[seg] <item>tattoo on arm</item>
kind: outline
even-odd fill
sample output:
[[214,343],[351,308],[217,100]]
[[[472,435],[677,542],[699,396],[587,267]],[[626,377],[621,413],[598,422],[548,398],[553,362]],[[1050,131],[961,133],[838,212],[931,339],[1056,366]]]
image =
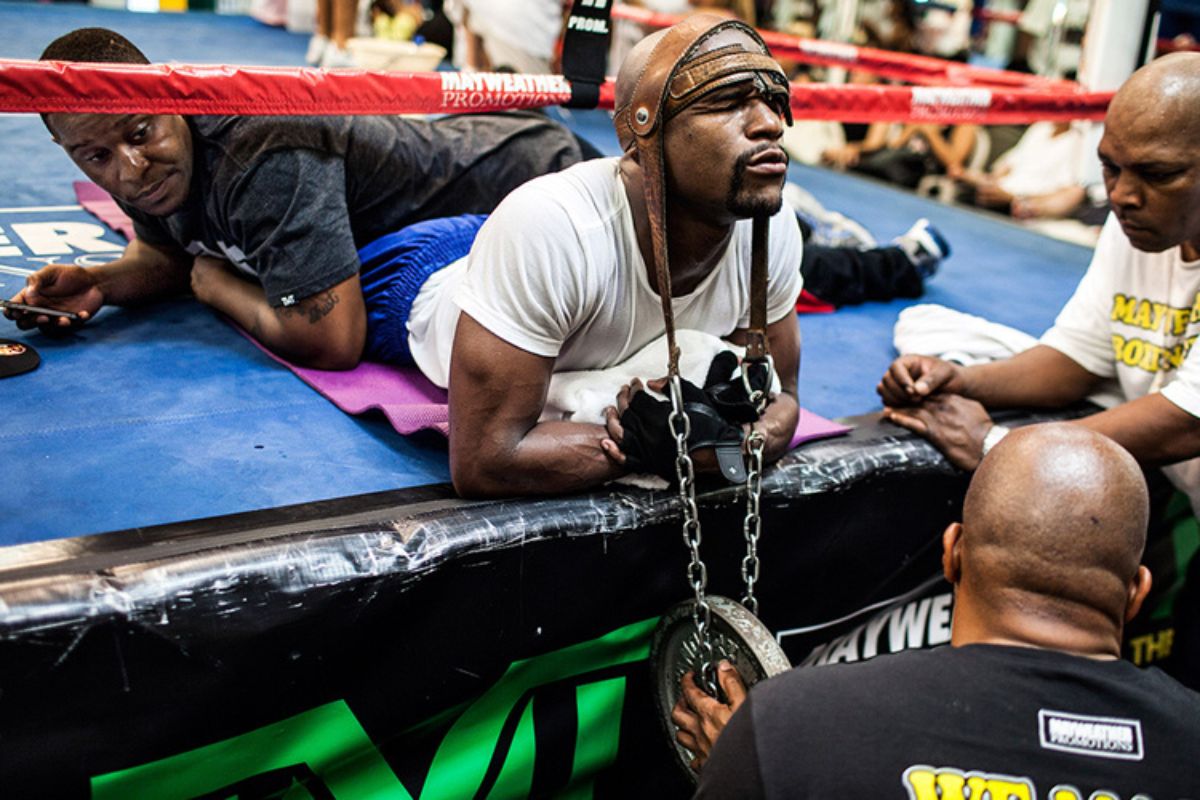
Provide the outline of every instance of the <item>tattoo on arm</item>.
[[316,324],[324,317],[331,313],[334,307],[339,301],[338,296],[331,290],[316,296],[301,305],[306,310],[310,324]]
[[306,316],[310,324],[317,324],[330,313],[340,300],[337,294],[332,289],[308,298],[294,306],[277,307],[274,311],[282,318],[288,318],[299,315]]

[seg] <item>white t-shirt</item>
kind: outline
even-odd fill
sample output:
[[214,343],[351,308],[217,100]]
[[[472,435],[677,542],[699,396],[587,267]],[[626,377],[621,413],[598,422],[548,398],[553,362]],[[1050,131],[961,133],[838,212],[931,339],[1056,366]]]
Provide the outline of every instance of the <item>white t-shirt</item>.
[[928,9],[918,21],[916,32],[917,47],[921,53],[941,57],[952,57],[966,50],[970,44],[970,30],[972,22],[973,0],[942,0],[941,4],[955,7],[954,11],[937,8]]
[[1059,4],[1058,0],[1029,0],[1022,14],[1018,25],[1020,30],[1039,39],[1029,53],[1030,66],[1040,75],[1047,75],[1053,70],[1053,78],[1079,68],[1082,48],[1078,42],[1082,32],[1087,26],[1091,0],[1067,0],[1063,22],[1065,40],[1059,42],[1056,49],[1052,49],[1049,35],[1054,23],[1054,16]]
[[484,40],[486,48],[488,42],[493,39],[507,46],[533,55],[548,62],[553,56],[564,22],[561,3],[557,0],[461,0],[468,12],[467,26]]
[[999,186],[1014,196],[1023,197],[1042,195],[1080,184],[1079,167],[1085,142],[1085,131],[1075,126],[1055,136],[1055,122],[1037,122],[1028,128],[1015,146],[997,160],[996,168],[1011,167],[1010,171],[998,180]]
[[[511,193],[483,225],[468,256],[432,275],[417,295],[409,322],[409,340],[414,359],[424,374],[437,385],[447,386],[452,342],[461,309],[498,337],[527,352],[556,359],[554,371],[603,369],[623,362],[665,332],[659,295],[651,289],[616,158],[586,161],[559,173],[539,177]],[[673,299],[676,327],[724,336],[749,324],[751,220],[738,221],[726,252],[713,270],[691,294]],[[786,204],[770,221],[768,297],[768,322],[775,322],[791,314],[802,287],[800,266],[803,244],[793,210]]]
[[[1179,246],[1162,253],[1146,253],[1134,249],[1111,214],[1103,229],[1089,269],[1050,330],[1042,338],[1042,343],[1057,349],[1095,375],[1117,379],[1126,402],[1157,392],[1188,413],[1200,418],[1200,350],[1191,350],[1200,329],[1200,261],[1184,262]],[[1200,514],[1200,457],[1168,467],[1165,471],[1177,487],[1189,494],[1194,509]]]

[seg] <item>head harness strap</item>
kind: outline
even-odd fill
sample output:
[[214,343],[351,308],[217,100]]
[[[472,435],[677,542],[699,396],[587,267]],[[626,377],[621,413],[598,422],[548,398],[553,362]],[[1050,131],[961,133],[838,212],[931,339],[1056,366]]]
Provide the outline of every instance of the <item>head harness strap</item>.
[[[788,82],[779,65],[768,55],[768,49],[756,32],[742,22],[698,13],[671,28],[656,45],[637,80],[629,103],[618,110],[613,121],[624,151],[636,147],[643,176],[643,188],[651,232],[655,274],[663,312],[669,352],[668,376],[678,376],[679,351],[676,343],[666,227],[665,164],[662,133],[667,120],[709,92],[733,84],[751,81],[774,104],[778,103],[791,124]],[[765,361],[767,217],[759,216],[754,219],[751,292],[751,320],[746,358]],[[761,52],[749,51],[734,43],[697,56],[692,56],[701,43],[724,30],[737,30],[761,46]]]

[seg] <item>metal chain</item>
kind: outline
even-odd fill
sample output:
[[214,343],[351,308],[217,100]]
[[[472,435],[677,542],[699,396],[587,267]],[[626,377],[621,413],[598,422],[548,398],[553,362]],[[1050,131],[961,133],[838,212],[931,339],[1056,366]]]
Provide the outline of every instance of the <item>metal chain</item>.
[[[768,354],[762,362],[748,362],[744,359],[739,365],[741,381],[749,401],[754,407],[757,413],[761,417],[770,401],[769,391],[774,378],[774,361],[772,356]],[[766,372],[763,389],[754,389],[750,376],[750,369],[756,364],[760,364],[765,368]]]
[[[676,375],[670,378],[672,410],[668,418],[670,431],[676,443],[676,470],[679,486],[679,495],[683,510],[682,535],[691,557],[686,574],[694,595],[692,615],[698,638],[701,661],[697,676],[700,686],[715,697],[718,691],[715,670],[716,655],[712,641],[711,610],[706,598],[707,568],[700,555],[702,534],[695,494],[695,480],[694,465],[688,452],[687,441],[690,434],[690,421],[683,406],[680,378]],[[745,587],[742,603],[754,616],[758,615],[758,601],[754,591],[761,570],[757,547],[761,531],[761,517],[760,508],[765,434],[753,428],[747,439],[749,462],[746,484],[747,500],[743,531],[746,542],[746,554],[742,560],[741,571]]]
[[687,575],[694,594],[692,614],[698,637],[701,662],[697,677],[702,688],[716,697],[715,657],[711,633],[711,609],[706,599],[707,569],[700,555],[702,535],[695,495],[695,481],[694,466],[688,452],[687,441],[690,434],[690,421],[683,407],[681,382],[678,375],[672,375],[670,381],[672,410],[668,419],[670,430],[676,444],[676,469],[683,512],[682,532],[685,544],[689,548],[691,559],[687,567]]
[[746,554],[742,561],[741,572],[745,587],[742,603],[753,615],[758,616],[758,601],[754,593],[755,584],[759,578],[760,566],[757,549],[758,541],[761,531],[760,503],[765,435],[759,430],[753,428],[747,439],[750,467],[747,473],[746,488],[746,514],[744,520],[743,530],[746,543]]

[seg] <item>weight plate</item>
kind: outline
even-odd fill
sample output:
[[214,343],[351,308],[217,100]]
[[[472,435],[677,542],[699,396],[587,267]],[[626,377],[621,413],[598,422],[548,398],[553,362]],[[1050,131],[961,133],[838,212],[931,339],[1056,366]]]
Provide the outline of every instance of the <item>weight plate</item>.
[[[692,616],[694,601],[689,600],[672,607],[657,626],[652,642],[650,664],[653,671],[655,701],[660,722],[680,765],[693,782],[698,777],[690,765],[694,755],[675,740],[676,727],[671,719],[671,713],[681,694],[681,679],[687,671],[700,672],[700,642]],[[726,659],[733,664],[747,688],[762,680],[779,674],[791,668],[791,664],[771,632],[747,609],[738,602],[722,596],[711,595],[706,598],[711,610],[711,637],[716,661]]]

